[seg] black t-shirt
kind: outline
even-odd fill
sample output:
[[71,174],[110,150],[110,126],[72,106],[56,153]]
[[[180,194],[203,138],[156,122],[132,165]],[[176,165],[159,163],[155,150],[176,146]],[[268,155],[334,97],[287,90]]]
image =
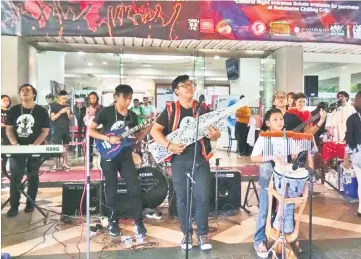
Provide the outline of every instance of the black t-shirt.
[[[64,113],[60,115],[58,119],[53,122],[55,129],[60,129],[69,130],[70,122],[69,118],[67,113]],[[50,106],[51,108],[51,113],[55,113],[56,114],[60,112],[63,108],[70,107],[67,105],[61,105],[58,103],[54,103]]]
[[99,125],[101,124],[103,125],[102,132],[106,133],[110,131],[125,127],[132,128],[138,125],[137,120],[136,114],[130,110],[128,110],[128,113],[126,117],[122,115],[117,111],[116,110],[114,105],[113,105],[106,107],[101,110],[95,115],[94,122]]
[[301,118],[294,114],[286,112],[284,115],[284,121],[286,130],[292,130],[299,126],[302,122]]
[[350,146],[353,149],[357,147],[359,145],[361,145],[361,115],[358,113],[354,113],[347,119],[346,124],[347,129],[345,137],[346,144]]
[[33,144],[38,137],[41,133],[41,128],[49,128],[49,118],[47,110],[40,106],[36,105],[31,109],[27,109],[22,107],[22,105],[15,105],[9,110],[8,115],[6,122],[6,125],[13,126],[15,136],[17,140],[20,145],[26,145]]
[[[169,125],[170,123],[168,117],[168,113],[167,109],[165,109],[158,118],[156,122],[164,127],[163,133],[165,136],[169,134],[172,130],[171,128],[168,127],[172,127],[174,125]],[[193,161],[194,152],[195,144],[190,144],[192,145],[187,146],[182,154],[176,156],[177,158],[189,160]],[[185,117],[194,117],[193,110],[192,108],[187,109],[180,105],[180,114],[178,128]],[[197,160],[201,158],[202,157],[201,150],[201,145],[199,141],[196,143],[198,144],[197,149],[197,154],[196,158]],[[207,106],[207,111],[202,111],[201,114],[202,114],[206,113],[210,111]]]
[[[8,141],[6,134],[6,129],[7,128],[3,127],[1,129],[1,144],[5,145],[9,144]],[[10,110],[5,110],[1,109],[1,123],[4,124],[6,123],[8,112]]]

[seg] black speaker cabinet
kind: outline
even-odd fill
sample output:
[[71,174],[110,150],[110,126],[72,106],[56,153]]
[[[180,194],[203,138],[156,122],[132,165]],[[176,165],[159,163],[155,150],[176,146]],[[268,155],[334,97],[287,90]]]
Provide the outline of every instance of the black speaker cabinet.
[[[62,214],[70,216],[80,215],[80,208],[81,198],[83,194],[84,188],[84,183],[82,182],[80,183],[64,183],[62,187]],[[92,215],[101,213],[101,203],[100,203],[102,192],[102,186],[100,182],[93,182],[90,186],[90,214]],[[85,192],[83,201],[82,206],[82,214],[86,216],[86,192]]]
[[[168,193],[168,181],[165,175],[159,169],[150,167],[144,167],[137,170],[138,178],[140,182],[141,190],[141,196],[143,208],[156,209],[165,199]],[[127,185],[124,179],[119,180],[117,186],[116,203],[116,215],[121,218],[133,218],[133,207],[132,200],[127,190]],[[108,216],[110,211],[106,205],[105,207],[106,201],[103,197],[103,211],[104,215]],[[106,188],[106,183],[104,183],[104,188]]]
[[[241,205],[241,194],[240,183],[241,179],[239,171],[230,171],[218,170],[218,188],[217,192],[218,200],[218,210],[219,212],[239,209]],[[170,180],[169,187],[169,194],[168,198],[169,205],[168,212],[170,217],[177,216],[176,197],[172,183]],[[211,212],[215,211],[216,183],[216,172],[212,170],[213,177],[211,186],[210,205]],[[183,187],[186,188],[186,186]]]
[[304,76],[304,91],[306,96],[309,97],[318,97],[318,76]]
[[[241,191],[240,186],[241,180],[239,171],[218,171],[218,188],[217,192],[218,198],[218,211],[222,211],[235,210],[240,208],[241,204]],[[216,172],[212,171],[214,177],[212,183],[211,201],[211,206],[212,210],[215,210],[216,184]]]

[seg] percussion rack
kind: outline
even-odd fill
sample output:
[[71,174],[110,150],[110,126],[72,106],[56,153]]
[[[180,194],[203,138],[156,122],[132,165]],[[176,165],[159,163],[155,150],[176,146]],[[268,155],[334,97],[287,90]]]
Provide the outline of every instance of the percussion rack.
[[[284,166],[287,162],[288,155],[296,154],[297,153],[306,151],[310,151],[312,147],[313,135],[306,133],[297,133],[289,131],[283,130],[285,131],[273,132],[263,132],[259,135],[264,137],[264,152],[263,156],[265,161],[270,160],[272,156],[277,155],[282,158],[282,163]],[[285,218],[285,206],[286,184],[286,180],[285,171],[283,171],[281,175],[281,198],[278,209],[282,211],[280,236],[271,247],[268,251],[268,254],[272,253],[274,257],[278,258],[276,248],[279,242],[281,243],[282,253],[282,259],[284,259],[286,255],[285,254],[287,240],[285,236],[284,228]],[[309,178],[310,182],[309,195],[310,202],[309,221],[309,258],[311,258],[312,250],[312,188],[312,179],[311,177],[312,173],[309,169]],[[279,153],[275,154],[272,144],[272,138],[282,138],[283,146],[279,149]]]

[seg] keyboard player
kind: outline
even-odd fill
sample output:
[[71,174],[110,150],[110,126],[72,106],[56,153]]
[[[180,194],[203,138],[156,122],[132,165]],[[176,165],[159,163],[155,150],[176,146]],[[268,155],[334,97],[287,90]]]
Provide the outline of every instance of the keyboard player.
[[[20,145],[24,146],[33,145],[42,145],[47,137],[49,132],[49,117],[47,111],[42,107],[34,103],[38,92],[31,84],[23,84],[19,90],[21,104],[13,106],[9,111],[6,123],[6,134],[11,145]],[[39,171],[41,164],[41,158],[39,157],[23,156],[19,155],[10,157],[10,170],[11,174],[10,183],[10,203],[11,207],[7,214],[8,217],[15,217],[18,213],[18,209],[20,202],[20,193],[18,189],[21,183],[25,170],[27,171],[28,187],[27,193],[32,200],[35,201],[38,189],[39,181]],[[33,212],[34,208],[34,203],[27,199],[25,210],[25,213]]]

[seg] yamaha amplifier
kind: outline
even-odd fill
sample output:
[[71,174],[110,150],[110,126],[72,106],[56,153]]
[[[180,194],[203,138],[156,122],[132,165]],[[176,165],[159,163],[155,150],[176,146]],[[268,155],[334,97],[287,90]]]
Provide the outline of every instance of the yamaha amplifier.
[[[218,188],[217,192],[218,200],[218,212],[224,212],[232,210],[238,210],[241,205],[241,191],[240,187],[241,179],[240,172],[235,170],[219,170],[217,176],[218,174]],[[176,199],[176,195],[171,180],[169,183],[169,197],[168,195],[169,203],[169,209],[168,207],[169,216],[172,217],[177,216]],[[210,212],[215,211],[216,183],[216,172],[212,170],[213,177],[211,185],[210,202]],[[186,188],[186,186],[183,187]]]
[[[127,190],[127,185],[125,181],[123,180],[119,180],[117,185],[116,202],[117,203],[116,212],[117,217],[122,218],[133,218],[132,207],[132,205],[130,197]],[[110,208],[106,206],[107,202],[106,201],[105,195],[103,195],[102,204],[102,212],[104,216],[109,216],[111,213]],[[105,189],[105,182],[104,184],[104,191]]]
[[[67,216],[71,216],[80,215],[80,206],[81,200],[84,190],[84,183],[64,183],[62,187],[62,214]],[[102,186],[100,182],[92,182],[90,185],[90,214],[92,215],[97,214],[101,214],[101,204],[102,190]],[[86,216],[86,193],[85,191],[82,206],[82,214]]]

